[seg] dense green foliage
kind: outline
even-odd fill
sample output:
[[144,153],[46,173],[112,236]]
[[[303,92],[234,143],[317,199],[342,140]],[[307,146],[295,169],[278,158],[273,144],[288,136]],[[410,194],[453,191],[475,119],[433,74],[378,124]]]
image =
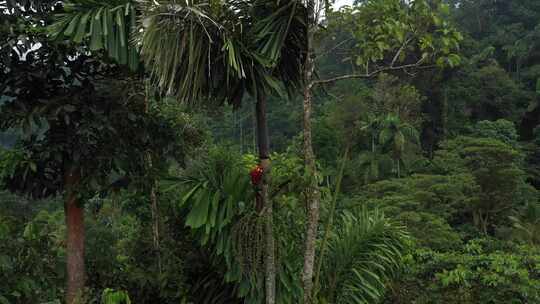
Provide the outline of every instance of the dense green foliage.
[[[535,1],[456,0],[430,1],[367,0],[339,10],[329,9],[316,39],[317,78],[323,79],[374,71],[390,64],[434,63],[419,69],[391,69],[365,77],[326,82],[314,88],[313,140],[319,175],[313,178],[304,165],[301,125],[302,109],[296,90],[303,85],[296,73],[304,61],[304,5],[295,1],[217,1],[180,3],[175,1],[14,1],[0,2],[0,304],[61,303],[66,289],[66,227],[63,201],[73,186],[65,184],[66,173],[76,166],[82,179],[74,186],[85,215],[86,303],[120,304],[125,303],[264,303],[264,219],[255,202],[260,190],[251,170],[257,165],[257,139],[253,100],[262,94],[267,95],[272,167],[269,195],[274,204],[277,280],[277,304],[302,303],[302,273],[307,204],[304,190],[316,179],[321,191],[321,224],[317,243],[315,293],[319,303],[494,303],[540,303],[540,43],[540,5]],[[190,101],[189,107],[177,101]]]

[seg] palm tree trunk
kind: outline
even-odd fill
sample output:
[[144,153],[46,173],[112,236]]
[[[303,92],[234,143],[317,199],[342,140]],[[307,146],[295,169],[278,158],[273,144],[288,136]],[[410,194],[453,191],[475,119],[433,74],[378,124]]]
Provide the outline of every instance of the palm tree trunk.
[[487,237],[488,235],[489,216],[489,213],[487,213],[483,216],[481,216],[481,220],[482,230],[485,236]]
[[[253,154],[255,154],[257,149],[257,144],[256,146],[257,140],[256,142],[257,119],[257,115],[253,115],[252,118],[253,118],[252,121],[252,150],[251,150]],[[255,106],[256,108],[256,103]]]
[[152,228],[153,248],[156,255],[157,264],[159,273],[162,273],[161,262],[160,245],[159,226],[160,228],[159,210],[157,192],[157,182],[152,176],[152,170],[153,164],[152,159],[152,155],[150,151],[146,151],[145,155],[148,174],[150,175],[149,182],[150,186],[149,193],[150,204],[151,210]]
[[317,234],[320,211],[320,193],[317,180],[317,171],[312,141],[312,129],[311,125],[312,103],[312,94],[314,63],[312,56],[313,52],[312,48],[313,34],[314,28],[311,20],[308,24],[307,50],[306,61],[304,65],[304,81],[305,85],[304,89],[303,114],[303,142],[305,166],[311,180],[306,190],[307,216],[307,222],[305,242],[304,261],[302,279],[304,294],[304,304],[311,304],[313,300],[313,281]]
[[444,97],[442,101],[441,114],[442,134],[442,140],[446,140],[448,136],[448,89],[446,86],[444,89]]
[[65,187],[67,191],[67,195],[64,208],[65,210],[65,218],[67,231],[66,248],[66,255],[67,265],[66,270],[67,276],[65,300],[67,304],[75,304],[82,303],[85,281],[84,243],[85,238],[84,219],[84,208],[78,203],[77,194],[75,190],[80,181],[80,171],[77,169],[69,169],[65,177]]
[[240,116],[239,126],[240,130],[240,153],[243,154],[244,152],[244,144],[243,127],[243,120],[241,114]]
[[[153,248],[156,255],[158,270],[161,275],[162,271],[161,262],[160,245],[159,227],[160,225],[158,200],[156,191],[157,185],[157,181],[153,177],[152,169],[153,167],[152,154],[149,149],[145,154],[147,169],[150,176],[150,196],[151,210],[152,224]],[[149,92],[148,85],[146,82],[145,93],[145,114],[148,115],[149,111]]]
[[152,220],[153,242],[154,250],[156,253],[157,262],[158,266],[158,270],[161,275],[162,272],[161,256],[160,249],[160,243],[159,222],[160,224],[159,215],[158,200],[156,191],[157,185],[156,187],[157,182],[153,179],[151,183],[150,196],[151,206]]
[[259,94],[257,98],[256,108],[257,132],[259,154],[260,164],[263,169],[263,176],[260,197],[264,209],[265,225],[265,284],[266,304],[274,304],[276,296],[276,287],[275,244],[273,230],[273,205],[268,195],[268,191],[270,179],[271,165],[269,155],[269,139],[267,122],[266,117],[266,96]]

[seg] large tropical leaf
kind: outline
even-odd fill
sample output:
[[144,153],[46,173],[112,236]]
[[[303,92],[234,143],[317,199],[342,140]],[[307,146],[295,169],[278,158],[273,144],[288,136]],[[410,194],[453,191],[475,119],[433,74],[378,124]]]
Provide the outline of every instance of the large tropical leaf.
[[[211,253],[210,262],[217,269],[222,269],[223,282],[215,288],[231,284],[236,288],[226,290],[234,292],[233,296],[244,298],[246,303],[258,303],[262,295],[256,287],[258,278],[244,271],[237,251],[239,239],[245,235],[236,236],[238,224],[249,217],[254,196],[248,173],[245,167],[234,154],[218,149],[211,149],[207,158],[192,165],[180,178],[173,181],[171,189],[181,190],[182,194],[179,206],[185,215],[185,224],[192,229],[195,238],[203,248]],[[213,297],[223,294],[218,290],[209,290],[202,303],[220,303],[221,299]]]
[[263,0],[256,1],[259,8],[255,16],[256,20],[260,20],[254,28],[253,32],[256,37],[256,45],[258,45],[258,51],[266,57],[270,59],[273,66],[273,75],[284,83],[290,95],[301,87],[302,81],[302,67],[304,63],[306,54],[307,27],[305,22],[307,13],[305,6],[302,1],[294,0],[285,1]]
[[51,36],[57,38],[66,37],[77,43],[86,42],[91,51],[105,50],[109,57],[122,64],[127,64],[134,70],[139,67],[139,53],[156,84],[164,94],[175,95],[182,101],[193,101],[210,100],[220,102],[225,101],[239,107],[243,94],[248,93],[253,96],[264,95],[274,92],[282,95],[285,91],[292,93],[300,87],[302,77],[301,68],[306,53],[304,49],[306,30],[304,22],[305,9],[299,0],[211,0],[193,1],[171,0],[160,1],[142,0],[137,2],[129,0],[69,0],[64,3],[66,10],[58,15],[58,20],[50,28]]
[[49,32],[52,37],[58,39],[65,37],[77,43],[86,42],[91,51],[105,50],[109,57],[121,64],[127,65],[133,70],[137,70],[139,66],[140,62],[136,46],[131,43],[132,38],[132,34],[136,29],[136,10],[134,1],[128,0],[69,0],[64,3],[64,12],[57,15],[58,20],[49,27]]
[[[246,165],[250,163],[228,149],[210,149],[207,157],[191,164],[180,177],[169,179],[167,189],[181,192],[179,203],[181,212],[184,216],[186,225],[191,228],[194,238],[206,252],[211,253],[209,264],[213,270],[221,272],[223,280],[222,284],[217,284],[212,288],[221,288],[227,284],[227,290],[233,290],[235,296],[242,299],[242,303],[255,304],[264,302],[263,258],[264,254],[264,217],[256,212],[253,188]],[[295,247],[285,243],[285,238],[278,235],[278,251],[277,277],[276,275],[277,302],[284,304],[296,304],[301,296],[301,286],[298,275],[298,266],[303,262]],[[231,303],[216,297],[222,294],[221,290],[209,290],[201,303]],[[210,280],[205,280],[201,283],[208,284]],[[213,286],[206,285],[206,289]]]
[[282,93],[284,86],[291,87],[298,85],[301,78],[302,45],[301,41],[303,29],[300,5],[297,0],[288,0],[284,1],[270,0],[240,1],[236,0],[188,2],[170,0],[157,2],[153,1],[143,1],[141,8],[141,28],[138,43],[142,46],[141,53],[146,66],[163,92],[177,95],[182,101],[196,101],[210,98],[239,105],[242,96],[246,93],[256,96],[273,92]]
[[399,269],[402,257],[406,250],[409,237],[402,226],[391,221],[378,211],[369,211],[363,209],[353,212],[343,212],[338,227],[331,237],[327,254],[323,262],[323,278],[321,288],[321,298],[327,303],[359,304],[370,303],[375,303],[383,297],[386,285],[393,274]]

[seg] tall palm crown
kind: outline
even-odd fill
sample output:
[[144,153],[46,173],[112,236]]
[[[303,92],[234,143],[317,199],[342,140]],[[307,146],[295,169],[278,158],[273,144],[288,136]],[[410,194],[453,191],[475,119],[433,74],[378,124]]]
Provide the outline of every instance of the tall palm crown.
[[121,63],[129,64],[133,69],[137,68],[137,51],[139,47],[145,66],[158,86],[164,93],[176,95],[181,101],[210,100],[226,101],[238,106],[245,92],[254,96],[273,92],[284,93],[286,88],[291,93],[301,85],[301,67],[305,59],[306,11],[300,0],[205,0],[201,1],[179,0],[154,1],[142,0],[137,2],[128,0],[72,0],[65,3],[65,11],[51,28],[52,36],[67,36],[77,42],[88,40],[89,49],[94,51],[104,49],[111,58]]
[[171,1],[167,4],[147,1],[142,10],[143,29],[139,39],[142,45],[141,53],[148,68],[158,80],[158,85],[165,91],[177,94],[183,101],[210,97],[220,100],[225,99],[237,105],[245,91],[255,96],[281,90],[280,80],[290,88],[299,86],[303,52],[302,48],[303,22],[302,10],[296,0],[281,1],[269,0],[257,0],[253,1],[233,0],[220,1],[212,0],[207,2],[180,4],[176,1]]
[[405,122],[402,122],[397,115],[388,115],[382,123],[382,128],[379,135],[379,141],[385,149],[390,151],[393,159],[396,163],[397,176],[400,177],[400,166],[404,163],[402,158],[407,141],[415,143],[419,143],[419,134],[413,126]]
[[392,150],[396,157],[399,157],[403,151],[407,140],[414,142],[417,142],[419,137],[418,133],[414,127],[406,122],[402,122],[397,115],[388,115],[384,120],[382,124],[382,129],[379,136],[379,140],[381,144],[386,145]]
[[[266,96],[272,92],[283,94],[286,90],[292,93],[302,86],[302,69],[307,52],[305,48],[307,39],[306,10],[299,0],[162,0],[142,0],[135,2],[128,0],[71,0],[66,3],[66,13],[51,29],[52,35],[58,37],[67,36],[76,42],[88,41],[90,50],[106,50],[109,57],[121,63],[128,63],[135,71],[139,66],[130,53],[140,54],[146,68],[158,88],[167,95],[174,95],[182,102],[207,101],[222,103],[226,101],[237,107],[241,104],[242,97],[247,93],[257,98],[256,111],[259,154],[264,171],[270,172],[268,129],[266,119]],[[274,241],[272,226],[272,204],[268,199],[268,177],[261,184],[261,195],[256,197],[261,206],[265,206],[265,237],[266,241],[265,272],[266,303],[275,304],[275,275]]]

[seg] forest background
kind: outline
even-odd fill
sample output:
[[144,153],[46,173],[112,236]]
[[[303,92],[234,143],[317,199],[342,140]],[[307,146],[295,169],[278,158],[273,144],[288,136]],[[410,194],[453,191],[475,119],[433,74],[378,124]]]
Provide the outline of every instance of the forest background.
[[[435,49],[459,47],[455,55],[429,65],[385,71],[374,75],[321,83],[313,89],[312,139],[317,174],[305,162],[305,111],[301,97],[281,88],[267,91],[266,115],[272,171],[267,194],[273,205],[272,229],[275,240],[276,303],[301,303],[304,298],[305,245],[313,183],[320,192],[320,219],[315,241],[314,301],[325,303],[540,303],[540,18],[540,1],[449,0],[427,1],[433,28],[448,26],[452,39],[442,36]],[[267,272],[267,221],[259,204],[261,185],[255,170],[260,152],[257,114],[258,95],[246,88],[245,94],[199,96],[204,102],[178,102],[181,96],[163,91],[148,66],[140,67],[136,45],[147,41],[118,35],[109,47],[92,38],[95,27],[80,29],[84,13],[58,31],[59,14],[70,8],[54,1],[0,1],[0,278],[0,303],[60,303],[69,289],[68,216],[69,202],[76,201],[84,221],[84,289],[78,301],[95,303],[264,303]],[[370,5],[388,8],[390,20],[400,20],[409,12],[399,0],[369,0],[336,9],[326,8],[324,19],[313,38],[317,80],[362,73],[366,63],[358,59],[359,49],[368,49],[362,10]],[[111,5],[115,26],[140,26],[134,2],[118,1]],[[71,1],[74,9],[89,7],[101,1]],[[374,43],[373,49],[388,47]]]

